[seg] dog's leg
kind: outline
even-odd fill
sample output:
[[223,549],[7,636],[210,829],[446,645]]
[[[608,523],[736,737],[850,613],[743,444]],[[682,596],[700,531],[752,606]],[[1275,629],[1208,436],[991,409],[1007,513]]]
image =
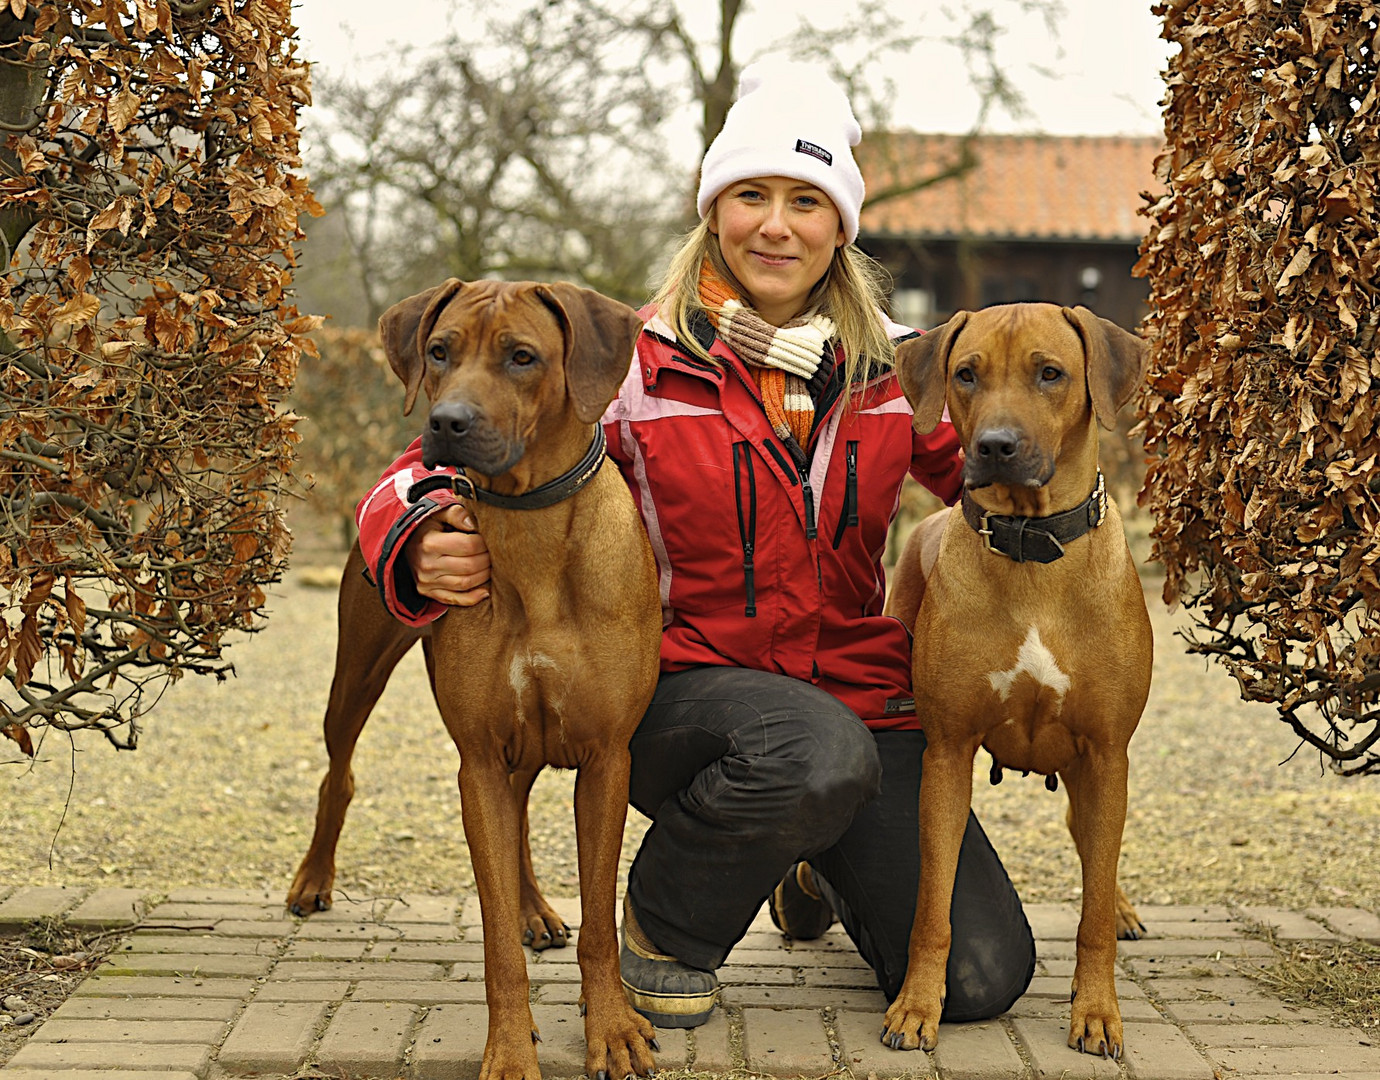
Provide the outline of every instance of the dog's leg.
[[548,948],[564,948],[568,942],[569,929],[541,893],[532,864],[528,815],[528,802],[531,789],[540,770],[540,766],[535,769],[520,769],[512,774],[511,785],[520,810],[522,837],[520,857],[520,901],[522,942],[538,952]]
[[587,1046],[586,1076],[620,1079],[634,1074],[648,1076],[655,1064],[650,1045],[655,1035],[652,1025],[629,1006],[619,975],[615,911],[619,856],[627,810],[630,760],[626,745],[602,747],[579,766],[575,790],[575,807],[582,915],[576,950],[581,970]]
[[1125,747],[1093,746],[1061,775],[1069,791],[1073,820],[1073,831],[1082,866],[1083,900],[1076,945],[1077,957],[1072,988],[1071,1022],[1068,1045],[1081,1051],[1120,1059],[1123,1047],[1123,1028],[1115,990],[1116,934],[1116,874],[1127,804],[1128,763]]
[[320,788],[314,834],[285,899],[286,904],[295,916],[327,909],[332,905],[336,847],[354,789],[351,760],[359,735],[397,663],[419,637],[419,633],[390,616],[362,574],[364,562],[357,543],[352,549],[343,574],[338,603],[338,634],[334,674],[323,724],[329,764]]
[[925,750],[919,809],[920,883],[910,940],[907,973],[897,997],[887,1011],[882,1041],[895,1049],[935,1049],[945,993],[947,961],[952,937],[950,914],[958,857],[972,800],[972,769],[979,742],[934,739]]
[[[1147,931],[1134,906],[1118,881],[1116,892],[1116,935],[1119,940],[1139,940]],[[1066,824],[1077,845],[1077,837],[1074,827],[1074,812],[1070,793],[1070,800],[1066,815]]]
[[540,1035],[531,1015],[526,961],[518,936],[520,890],[518,860],[512,857],[521,842],[521,816],[509,780],[507,764],[496,754],[463,754],[459,775],[464,830],[474,870],[484,930],[485,991],[488,1010],[488,1031],[479,1080],[541,1080],[535,1047]]

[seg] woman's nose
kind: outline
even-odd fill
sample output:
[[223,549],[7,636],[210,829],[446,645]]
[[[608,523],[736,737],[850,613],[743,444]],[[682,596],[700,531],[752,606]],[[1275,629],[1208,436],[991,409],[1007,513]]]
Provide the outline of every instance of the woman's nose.
[[784,236],[789,234],[790,228],[787,217],[787,206],[780,202],[772,202],[769,206],[761,227],[763,233],[772,236]]

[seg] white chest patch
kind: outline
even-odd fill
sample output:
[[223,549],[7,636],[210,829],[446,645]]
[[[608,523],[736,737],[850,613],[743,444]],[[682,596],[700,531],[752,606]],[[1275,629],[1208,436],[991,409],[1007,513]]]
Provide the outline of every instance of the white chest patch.
[[1053,691],[1056,696],[1055,706],[1059,707],[1071,684],[1070,677],[1060,669],[1052,653],[1042,642],[1037,628],[1032,625],[1018,652],[1015,665],[1008,670],[991,672],[987,678],[992,688],[1004,702],[1010,697],[1015,682],[1022,673],[1030,676],[1039,685]]
[[[544,671],[548,674],[547,684],[551,681],[550,676],[560,671],[556,661],[542,654],[515,652],[509,666],[509,680],[515,696],[518,723],[525,723],[527,719],[524,712],[524,700],[529,693],[537,689],[536,683]],[[562,704],[561,695],[552,692],[552,688],[547,685],[549,704],[558,712]]]

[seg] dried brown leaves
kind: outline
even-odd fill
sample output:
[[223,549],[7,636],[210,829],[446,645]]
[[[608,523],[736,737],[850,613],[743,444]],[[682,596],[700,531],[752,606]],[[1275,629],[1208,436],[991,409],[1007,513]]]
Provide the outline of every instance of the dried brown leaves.
[[1169,192],[1147,209],[1153,222],[1137,268],[1153,286],[1146,329],[1154,348],[1150,390],[1144,405],[1144,436],[1152,457],[1141,502],[1155,513],[1154,549],[1166,568],[1165,600],[1183,600],[1200,618],[1192,649],[1221,659],[1239,681],[1243,698],[1274,703],[1295,732],[1343,773],[1380,773],[1380,577],[1380,467],[1374,380],[1380,379],[1376,342],[1380,313],[1380,246],[1376,210],[1380,177],[1379,4],[1352,0],[1245,0],[1224,5],[1174,0],[1154,8],[1165,20],[1164,36],[1182,48],[1168,70],[1167,145],[1157,168]]
[[299,465],[311,485],[310,501],[315,510],[342,523],[344,535],[353,538],[353,513],[360,496],[421,430],[426,409],[424,402],[408,417],[403,416],[403,388],[391,370],[375,330],[323,328],[312,335],[319,354],[303,361],[291,398],[292,409],[302,416]]
[[298,166],[297,110],[310,101],[307,68],[295,56],[288,0],[11,0],[0,13],[0,222],[8,267],[0,285],[0,509],[6,543],[1,547],[0,730],[98,728],[117,746],[133,747],[138,723],[166,680],[187,672],[223,674],[222,637],[228,629],[254,629],[265,586],[281,573],[289,541],[279,503],[293,463],[295,417],[281,406],[318,320],[298,313],[289,299],[300,213],[318,211]]

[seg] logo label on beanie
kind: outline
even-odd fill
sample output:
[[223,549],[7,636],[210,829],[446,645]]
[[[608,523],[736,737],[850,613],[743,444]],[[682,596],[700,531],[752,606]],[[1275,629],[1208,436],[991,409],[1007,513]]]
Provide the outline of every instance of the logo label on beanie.
[[796,152],[803,153],[816,158],[828,165],[832,165],[832,155],[822,147],[807,141],[798,139],[795,148]]

